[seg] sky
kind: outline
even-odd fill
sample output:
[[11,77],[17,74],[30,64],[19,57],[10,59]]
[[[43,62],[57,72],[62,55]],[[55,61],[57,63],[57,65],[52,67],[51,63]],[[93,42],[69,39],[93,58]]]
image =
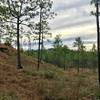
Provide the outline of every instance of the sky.
[[[60,34],[64,45],[67,45],[69,48],[74,49],[76,48],[73,48],[73,42],[74,42],[76,37],[81,37],[82,41],[83,41],[85,46],[86,46],[86,50],[90,50],[92,47],[93,43],[95,43],[96,45],[97,39],[96,24],[96,20],[95,16],[91,15],[91,11],[95,11],[95,6],[90,4],[91,0],[51,0],[53,1],[53,5],[52,10],[53,11],[57,14],[54,19],[50,20],[49,21],[50,31],[52,34],[52,39],[51,37],[47,39],[51,39],[52,42],[48,42],[46,41],[44,42],[45,48],[52,48],[53,43],[55,36]],[[38,44],[37,43],[33,43],[33,49],[37,49],[38,48]],[[28,49],[28,47],[25,43],[26,47],[24,45],[24,47]]]
[[85,43],[85,44],[88,50],[89,49],[90,49],[93,43],[96,43],[96,20],[95,16],[91,15],[91,11],[95,9],[93,5],[90,5],[90,1],[92,0],[52,0],[53,2],[53,6],[52,10],[56,13],[57,13],[57,17],[56,15],[55,18],[49,21],[51,30],[50,32],[52,32],[52,37],[54,38],[57,34],[61,34],[63,41],[64,44],[69,46],[72,47],[72,43],[74,42],[76,37],[80,36]]

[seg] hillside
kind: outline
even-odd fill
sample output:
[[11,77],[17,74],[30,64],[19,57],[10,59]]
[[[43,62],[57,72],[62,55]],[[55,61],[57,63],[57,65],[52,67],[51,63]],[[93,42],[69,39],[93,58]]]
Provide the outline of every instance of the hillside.
[[0,100],[97,100],[100,96],[98,86],[97,77],[97,73],[90,70],[86,70],[82,71],[79,73],[77,73],[75,69],[73,69],[65,71],[54,66],[46,63],[42,65],[39,71],[37,71],[37,61],[30,57],[23,54],[21,56],[23,69],[21,70],[16,69],[16,51],[14,48],[5,46],[4,45],[0,45],[1,48],[3,46],[8,49],[3,51],[1,49],[0,52]]

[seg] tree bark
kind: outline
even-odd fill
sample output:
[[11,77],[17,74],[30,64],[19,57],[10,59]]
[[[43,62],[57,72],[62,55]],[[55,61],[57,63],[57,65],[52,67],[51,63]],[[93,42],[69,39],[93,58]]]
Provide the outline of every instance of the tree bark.
[[40,58],[41,52],[41,16],[42,18],[41,14],[42,8],[40,6],[40,22],[39,33],[39,37],[38,50],[38,65],[37,70],[39,70],[40,66],[40,62],[41,62]]
[[99,25],[99,6],[97,1],[96,6],[96,16],[97,28],[97,44],[98,56],[98,75],[99,85],[100,83],[100,38]]
[[17,17],[17,67],[18,69],[22,69],[21,62],[20,52],[20,48],[19,35],[19,25],[20,25],[19,21],[19,17]]

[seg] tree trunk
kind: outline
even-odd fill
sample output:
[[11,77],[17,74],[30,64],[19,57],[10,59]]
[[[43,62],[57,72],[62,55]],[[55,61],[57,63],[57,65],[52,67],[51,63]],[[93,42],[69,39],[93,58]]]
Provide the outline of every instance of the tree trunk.
[[2,34],[1,36],[2,32],[1,31],[0,36],[0,44],[1,42]]
[[66,56],[64,56],[64,70],[66,70]]
[[39,33],[39,37],[38,50],[38,65],[37,69],[38,71],[40,67],[40,63],[41,61],[40,60],[41,50],[40,46],[41,48],[41,21],[42,17],[41,19],[42,15],[41,17],[41,11],[42,9],[40,7],[40,22]]
[[99,6],[97,1],[96,6],[96,15],[97,27],[97,44],[98,56],[98,75],[99,85],[100,83],[100,39],[99,26]]
[[20,69],[22,68],[21,63],[20,51],[20,47],[19,36],[19,24],[20,26],[19,21],[19,16],[17,19],[17,68]]
[[41,57],[40,61],[43,60],[43,54],[44,44],[44,40],[43,35],[44,37],[43,32],[43,27],[42,30],[42,35],[41,33],[42,37],[41,48]]
[[28,55],[30,55],[31,47],[31,39],[29,35],[28,42]]
[[80,51],[78,49],[78,65],[77,72],[79,73],[80,61],[79,57],[80,55]]

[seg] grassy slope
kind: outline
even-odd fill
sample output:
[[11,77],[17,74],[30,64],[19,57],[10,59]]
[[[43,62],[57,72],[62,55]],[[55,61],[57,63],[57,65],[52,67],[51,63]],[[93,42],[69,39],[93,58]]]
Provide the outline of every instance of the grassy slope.
[[1,52],[0,53],[0,100],[98,100],[96,99],[100,97],[97,81],[97,74],[89,70],[87,71],[82,72],[78,74],[77,73],[75,70],[65,71],[54,66],[49,64],[45,64],[41,65],[40,71],[38,71],[36,70],[37,62],[30,57],[28,57],[24,55],[22,55],[22,60],[23,70],[17,70],[16,67],[16,52],[13,48],[9,48],[8,46],[8,52],[5,53]]

